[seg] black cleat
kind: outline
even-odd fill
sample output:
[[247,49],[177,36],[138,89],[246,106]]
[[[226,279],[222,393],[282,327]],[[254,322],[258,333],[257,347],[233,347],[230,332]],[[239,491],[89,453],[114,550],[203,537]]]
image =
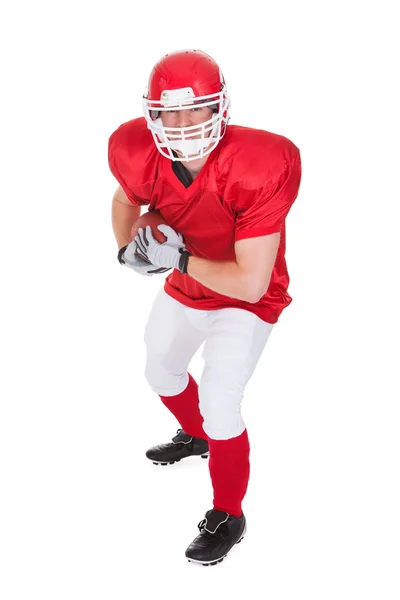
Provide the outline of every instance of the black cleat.
[[200,438],[193,437],[184,432],[183,429],[177,429],[177,435],[172,440],[172,442],[155,446],[146,451],[146,457],[151,460],[154,464],[164,466],[178,462],[182,459],[191,456],[200,456],[203,458],[208,458],[209,453],[208,442]]
[[222,561],[233,547],[237,544],[241,542],[246,532],[246,520],[244,514],[239,518],[218,510],[212,509],[207,512],[204,519],[200,522],[198,526],[200,533],[194,540],[187,549],[185,555],[189,562],[199,563],[205,566],[215,565]]

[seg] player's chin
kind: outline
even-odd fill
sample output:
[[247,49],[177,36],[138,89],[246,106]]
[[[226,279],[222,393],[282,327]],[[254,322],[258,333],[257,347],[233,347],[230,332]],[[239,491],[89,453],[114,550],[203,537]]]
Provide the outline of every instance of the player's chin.
[[[196,159],[200,161],[203,157],[200,156],[200,153],[197,153],[193,155],[188,155],[188,157],[187,158],[194,162]],[[173,151],[175,151],[179,159],[185,159],[186,155],[180,150],[177,149]],[[205,152],[209,149],[212,144],[210,143],[209,145],[204,147],[204,152]],[[196,166],[194,165],[192,164],[192,166]]]

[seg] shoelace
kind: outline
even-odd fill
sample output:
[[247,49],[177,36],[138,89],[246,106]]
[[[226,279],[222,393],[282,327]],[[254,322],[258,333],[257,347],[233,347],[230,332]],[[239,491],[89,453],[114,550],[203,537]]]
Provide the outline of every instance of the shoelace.
[[222,523],[213,534],[205,529],[206,523],[206,519],[204,519],[199,522],[198,527],[199,531],[203,533],[203,535],[214,540],[216,536],[223,538],[227,528],[226,523]]
[[205,527],[206,523],[206,519],[204,519],[199,522],[198,527],[199,531],[202,531]]
[[[193,440],[186,444],[186,445],[189,451],[192,450],[193,446],[194,440],[192,439]],[[178,434],[182,431],[184,430],[181,428],[180,427],[177,431],[177,435]]]

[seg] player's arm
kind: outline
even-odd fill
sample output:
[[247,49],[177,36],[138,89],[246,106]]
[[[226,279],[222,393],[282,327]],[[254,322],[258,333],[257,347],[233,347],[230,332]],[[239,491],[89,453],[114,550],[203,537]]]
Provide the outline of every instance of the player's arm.
[[190,276],[215,292],[252,303],[258,302],[268,289],[272,271],[276,259],[280,238],[280,232],[267,235],[239,240],[235,244],[236,262],[212,261],[192,256],[189,257],[187,271]]
[[117,243],[119,249],[127,245],[132,241],[131,236],[131,231],[134,221],[140,217],[141,210],[141,206],[135,206],[128,198],[121,186],[118,186],[114,194],[112,201],[112,224],[113,230]]
[[[253,303],[258,302],[268,289],[279,246],[281,225],[288,213],[297,195],[301,177],[301,161],[299,151],[292,144],[288,146],[289,152],[285,149],[282,167],[265,186],[254,187],[254,194],[250,202],[241,204],[241,197],[237,196],[238,204],[236,208],[235,250],[236,262],[218,262],[189,257],[187,265],[188,274],[207,287],[219,293]],[[266,235],[256,235],[257,231]],[[247,237],[253,233],[253,237]]]

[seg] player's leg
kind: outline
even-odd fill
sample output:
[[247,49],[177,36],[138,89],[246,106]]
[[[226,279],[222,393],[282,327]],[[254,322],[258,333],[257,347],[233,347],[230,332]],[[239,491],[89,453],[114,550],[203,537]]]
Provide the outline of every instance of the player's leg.
[[214,508],[228,512],[239,517],[241,513],[241,503],[247,488],[249,472],[249,444],[246,427],[241,414],[241,405],[246,385],[254,371],[274,326],[263,321],[248,311],[232,308],[219,310],[203,350],[205,365],[199,388],[200,404],[200,411],[204,419],[203,428],[209,437],[210,451],[210,470],[214,491]]
[[[205,311],[190,309],[169,296],[162,288],[155,298],[145,329],[145,341],[147,358],[146,363],[145,376],[152,389],[159,395],[163,403],[175,416],[183,429],[174,440],[175,444],[185,444],[188,452],[200,454],[208,451],[208,445],[195,442],[197,448],[192,448],[193,444],[189,438],[207,439],[202,427],[202,417],[199,410],[198,385],[188,371],[190,361],[205,339],[210,327],[211,315],[210,311]],[[165,458],[166,462],[172,462],[171,445],[170,443]],[[160,447],[154,452],[150,452],[152,461],[157,454],[162,457],[160,451]],[[167,460],[167,454],[171,460]]]
[[[212,558],[221,554],[219,558],[223,558],[234,544],[241,540],[245,531],[245,520],[242,510],[242,501],[246,493],[250,471],[249,454],[250,448],[246,427],[241,415],[241,403],[246,385],[254,371],[274,325],[265,322],[250,312],[233,308],[215,311],[212,328],[204,346],[203,356],[205,364],[199,387],[200,411],[204,419],[203,427],[209,439],[209,466],[214,494],[213,509],[207,513],[203,527],[208,533],[204,538],[201,533],[187,549],[186,556],[191,560],[206,564],[212,562]],[[225,535],[212,537],[209,533],[218,530]]]

